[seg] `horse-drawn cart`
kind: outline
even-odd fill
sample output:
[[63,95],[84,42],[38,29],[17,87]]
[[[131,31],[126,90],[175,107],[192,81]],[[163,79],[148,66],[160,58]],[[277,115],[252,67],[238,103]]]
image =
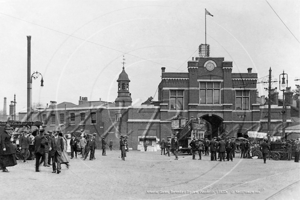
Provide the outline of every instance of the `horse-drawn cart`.
[[[287,143],[281,142],[271,142],[270,145],[270,150],[268,155],[266,156],[270,159],[277,160],[288,160],[288,157],[289,153],[292,153],[290,148],[290,151]],[[259,146],[257,146],[252,148],[252,156],[257,156],[259,159],[262,158],[262,153]]]
[[286,160],[288,159],[288,155],[289,151],[288,153],[287,143],[279,142],[271,142],[270,145],[270,152],[268,156],[274,160]]

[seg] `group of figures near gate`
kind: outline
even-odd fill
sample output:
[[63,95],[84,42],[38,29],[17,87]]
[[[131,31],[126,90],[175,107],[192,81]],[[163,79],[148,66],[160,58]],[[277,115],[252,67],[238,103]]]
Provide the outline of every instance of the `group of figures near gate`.
[[[189,145],[191,149],[192,159],[195,159],[197,154],[200,160],[202,159],[202,155],[206,156],[210,156],[210,160],[213,161],[219,160],[220,161],[231,160],[232,162],[234,157],[235,158],[237,153],[239,153],[241,158],[250,158],[255,157],[254,152],[256,150],[260,151],[262,160],[266,163],[267,158],[270,158],[270,144],[266,138],[258,142],[250,141],[246,139],[236,143],[235,139],[214,137],[210,140],[206,138],[204,139],[197,139],[193,138]],[[175,136],[165,141],[163,138],[160,143],[161,151],[161,155],[166,155],[170,156],[170,152],[175,156],[175,160],[179,160],[178,159],[179,144],[176,136]],[[287,160],[291,160],[294,156],[295,162],[299,162],[300,142],[300,137],[296,141],[287,141],[282,143],[285,145],[285,151],[287,154]]]

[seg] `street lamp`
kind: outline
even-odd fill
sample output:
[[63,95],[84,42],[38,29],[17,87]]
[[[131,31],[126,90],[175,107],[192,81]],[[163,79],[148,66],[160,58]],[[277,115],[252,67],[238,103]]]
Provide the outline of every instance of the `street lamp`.
[[[26,114],[29,115],[30,115],[30,121],[31,121],[31,114],[30,114],[32,105],[31,106],[32,101],[31,103],[32,93],[32,79],[34,79],[34,80],[40,77],[41,75],[41,87],[45,86],[44,85],[44,82],[43,77],[41,73],[36,71],[37,72],[33,72],[33,73],[30,77],[30,79],[28,87],[28,105],[29,103],[28,107],[28,111],[30,111]],[[28,115],[27,117],[29,117]]]
[[35,72],[31,75],[31,79],[34,78],[32,79],[37,79],[40,75],[42,77],[41,80],[41,87],[45,86],[43,84],[44,82],[43,77],[41,73],[36,71],[37,72]]
[[283,71],[284,72],[279,75],[279,88],[282,92],[283,90],[283,102],[282,119],[282,134],[284,137],[286,141],[287,139],[287,134],[285,132],[286,115],[285,96],[285,91],[288,86],[288,74]]

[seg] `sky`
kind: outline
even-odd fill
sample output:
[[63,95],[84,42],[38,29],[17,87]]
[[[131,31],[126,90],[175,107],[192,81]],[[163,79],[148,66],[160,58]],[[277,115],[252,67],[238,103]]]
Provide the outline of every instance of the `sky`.
[[[41,77],[32,80],[32,103],[45,105],[51,101],[63,102],[65,101],[77,104],[80,96],[86,97],[90,100],[114,101],[117,96],[117,79],[123,67],[123,55],[125,59],[125,69],[131,81],[129,87],[134,105],[139,105],[151,96],[157,99],[157,87],[161,80],[161,67],[166,67],[166,72],[187,72],[187,62],[198,55],[198,46],[205,42],[205,7],[214,17],[207,16],[207,43],[210,44],[211,57],[224,57],[226,61],[233,61],[233,73],[246,73],[248,68],[252,68],[252,72],[258,73],[258,82],[266,81],[271,66],[272,72],[272,79],[278,81],[279,74],[285,71],[288,75],[289,85],[295,90],[295,85],[300,83],[294,80],[300,78],[299,68],[300,58],[300,1],[295,0],[159,0],[27,0],[0,0],[0,67],[2,72],[0,82],[0,111],[3,107],[3,100],[6,96],[8,105],[16,93],[17,112],[25,112],[27,104],[27,36],[31,35],[31,73],[37,71],[42,74],[44,81],[44,87],[40,86]],[[257,87],[260,95],[267,95],[266,84],[259,83]],[[272,87],[278,87],[278,83],[273,83]]]

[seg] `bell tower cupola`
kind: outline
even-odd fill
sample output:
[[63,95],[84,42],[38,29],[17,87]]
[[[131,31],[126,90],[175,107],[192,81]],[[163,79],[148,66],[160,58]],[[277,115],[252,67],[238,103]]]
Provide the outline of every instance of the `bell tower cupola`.
[[117,81],[118,83],[118,96],[115,101],[116,106],[119,107],[124,107],[131,106],[132,102],[131,94],[129,91],[129,84],[130,80],[127,73],[125,71],[125,59],[123,55],[123,63],[122,61],[123,66],[122,71],[119,76]]

